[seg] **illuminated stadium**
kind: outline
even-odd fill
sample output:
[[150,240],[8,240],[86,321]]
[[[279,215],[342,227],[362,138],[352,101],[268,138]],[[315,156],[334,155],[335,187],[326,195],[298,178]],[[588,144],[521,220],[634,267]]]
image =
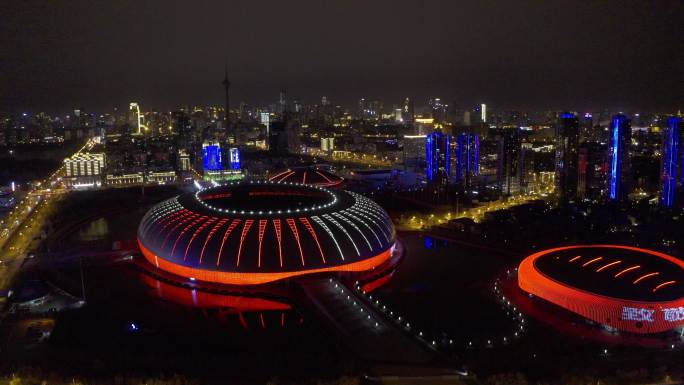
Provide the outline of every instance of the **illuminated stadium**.
[[344,180],[343,178],[327,171],[315,168],[294,168],[279,172],[269,178],[270,181],[275,182],[289,182],[305,184],[309,184],[322,187],[337,187],[341,185]]
[[524,259],[518,268],[518,285],[525,292],[615,330],[641,334],[658,333],[680,328],[684,325],[684,262],[667,254],[634,247],[609,245],[591,245],[562,247],[538,252]]
[[395,229],[386,212],[374,202],[355,193],[287,182],[236,182],[174,197],[155,206],[143,217],[138,229],[138,243],[145,258],[158,269],[192,280],[234,285],[254,285],[314,273],[338,273],[352,274],[370,272],[390,262],[395,244]]

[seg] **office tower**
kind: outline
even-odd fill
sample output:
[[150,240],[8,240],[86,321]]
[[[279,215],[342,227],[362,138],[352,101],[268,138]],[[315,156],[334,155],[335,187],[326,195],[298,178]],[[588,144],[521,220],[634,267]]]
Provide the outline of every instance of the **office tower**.
[[520,176],[522,169],[518,166],[520,165],[521,147],[522,144],[518,128],[506,128],[500,129],[497,136],[498,144],[497,169],[497,184],[502,194],[509,195],[517,189],[513,188],[514,180],[519,188]]
[[482,123],[486,123],[487,121],[487,108],[486,104],[482,103],[480,107],[481,117],[481,121]]
[[593,122],[593,117],[591,113],[585,113],[580,124],[580,143],[585,143],[592,140]]
[[680,160],[680,146],[682,141],[681,122],[681,118],[677,117],[670,117],[667,122],[667,126],[664,133],[664,139],[662,165],[662,188],[661,197],[663,206],[670,208],[674,206],[679,184],[684,184],[684,173],[681,173],[682,182],[677,179],[680,174],[680,162],[684,162],[684,156]]
[[434,98],[429,100],[429,104],[431,108],[432,112],[432,117],[436,123],[442,123],[447,120],[448,110],[448,105],[442,103],[440,98]]
[[630,162],[631,126],[630,120],[624,114],[615,114],[612,119],[610,129],[610,166],[608,178],[609,199],[611,201],[624,201],[627,199],[631,189],[631,171]]
[[143,116],[141,113],[139,105],[135,102],[130,102],[129,107],[128,123],[132,128],[134,134],[139,135],[143,133],[144,122],[143,121]]
[[334,137],[322,137],[320,147],[322,152],[324,152],[329,155],[331,155],[335,147],[334,146]]
[[556,125],[555,140],[556,151],[555,166],[555,175],[556,191],[561,202],[565,202],[574,201],[577,196],[578,172],[579,138],[579,120],[575,114],[566,112],[561,114]]
[[404,135],[402,139],[402,154],[405,171],[414,171],[423,170],[425,166],[426,144],[426,135]]
[[280,91],[277,111],[281,116],[288,112],[287,103],[288,105],[287,98],[287,90],[283,87]]
[[179,149],[178,152],[178,162],[177,166],[179,171],[189,171],[193,168],[191,168],[191,163],[190,156],[187,150],[183,149]]
[[414,109],[414,105],[413,100],[407,97],[405,99],[402,114],[403,121],[406,123],[412,124],[413,123],[415,118]]
[[204,171],[214,171],[222,169],[221,148],[218,142],[204,142],[202,148],[203,146],[203,163]]
[[447,186],[450,173],[450,149],[451,135],[436,131],[426,136],[426,156],[427,178],[429,183],[443,186]]
[[473,178],[479,176],[479,164],[480,142],[480,137],[478,134],[471,132],[462,132],[456,136],[456,163],[457,161],[456,178],[458,182],[463,182],[465,186],[470,186]]

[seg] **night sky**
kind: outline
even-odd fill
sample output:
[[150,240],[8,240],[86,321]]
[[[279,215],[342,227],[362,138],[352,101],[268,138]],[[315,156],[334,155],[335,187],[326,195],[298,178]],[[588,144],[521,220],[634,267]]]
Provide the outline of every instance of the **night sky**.
[[305,103],[318,103],[324,94],[336,104],[353,105],[359,97],[380,98],[390,107],[410,95],[421,105],[431,96],[465,107],[484,101],[495,108],[550,109],[610,109],[670,111],[684,107],[684,4],[681,0],[633,1],[435,1],[431,0],[245,1],[0,1],[0,112],[39,111],[62,113],[77,107],[100,112],[139,100],[144,109],[169,108],[183,104],[222,104],[223,63],[228,62],[234,105],[241,101],[257,105],[275,102],[282,87]]

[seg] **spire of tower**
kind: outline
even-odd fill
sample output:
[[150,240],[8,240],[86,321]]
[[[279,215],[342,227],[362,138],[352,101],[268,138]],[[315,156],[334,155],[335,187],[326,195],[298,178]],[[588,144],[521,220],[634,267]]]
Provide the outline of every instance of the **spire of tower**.
[[230,82],[228,78],[227,62],[224,69],[224,79],[222,82],[223,87],[225,88],[225,118],[224,116],[225,129],[228,130],[230,122],[230,101],[229,94]]

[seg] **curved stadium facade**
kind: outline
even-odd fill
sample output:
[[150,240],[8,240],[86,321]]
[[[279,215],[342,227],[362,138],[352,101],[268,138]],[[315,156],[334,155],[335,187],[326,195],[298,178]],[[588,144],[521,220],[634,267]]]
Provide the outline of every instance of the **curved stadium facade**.
[[667,254],[635,247],[610,245],[560,247],[535,253],[523,260],[518,269],[518,285],[524,291],[591,320],[618,330],[634,333],[661,333],[684,326],[684,262]]
[[373,201],[354,193],[289,182],[236,182],[178,196],[158,204],[147,212],[138,227],[138,243],[145,258],[159,269],[190,279],[226,284],[239,285],[259,284],[313,273],[336,272],[361,272],[370,271],[390,260],[395,243],[395,229],[387,213]]

